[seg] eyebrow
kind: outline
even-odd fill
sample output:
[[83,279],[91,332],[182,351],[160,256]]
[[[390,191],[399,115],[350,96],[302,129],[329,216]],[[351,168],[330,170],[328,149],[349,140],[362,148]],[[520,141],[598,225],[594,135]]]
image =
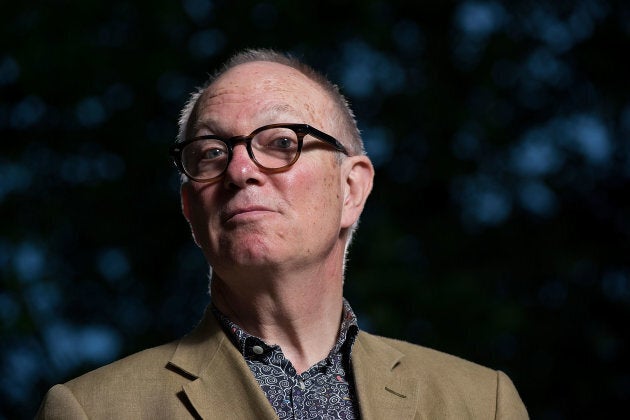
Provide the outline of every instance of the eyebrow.
[[271,106],[269,110],[268,111],[264,110],[263,112],[267,112],[268,114],[275,115],[284,113],[297,115],[299,113],[298,112],[295,108],[288,104],[277,104],[272,106]]

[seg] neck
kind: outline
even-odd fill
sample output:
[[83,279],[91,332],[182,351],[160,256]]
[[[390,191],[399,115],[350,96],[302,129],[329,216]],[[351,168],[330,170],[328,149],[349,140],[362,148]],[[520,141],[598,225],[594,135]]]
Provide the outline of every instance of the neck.
[[340,325],[343,304],[342,279],[342,272],[326,273],[316,269],[316,272],[287,275],[275,272],[273,276],[260,275],[255,277],[248,276],[246,280],[232,277],[226,280],[215,272],[211,285],[211,292],[213,303],[217,308],[247,332],[263,339],[267,344],[280,346],[286,358],[290,360],[297,372],[301,373],[327,356],[336,341]]

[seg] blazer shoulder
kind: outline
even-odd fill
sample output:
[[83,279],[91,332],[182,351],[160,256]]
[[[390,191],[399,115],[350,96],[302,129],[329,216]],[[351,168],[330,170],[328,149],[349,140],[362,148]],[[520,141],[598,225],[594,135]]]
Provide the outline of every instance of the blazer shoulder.
[[163,372],[174,352],[176,348],[178,341],[174,341],[169,343],[140,351],[86,373],[67,382],[65,385],[72,390],[79,389],[89,384],[96,383],[103,385],[113,382],[125,381],[128,386],[130,381],[139,380],[143,381]]
[[450,354],[426,347],[408,342],[396,339],[374,335],[364,332],[360,332],[359,336],[359,340],[368,352],[376,356],[387,354],[387,355],[398,354],[397,361],[409,369],[416,367],[421,369],[425,373],[425,369],[428,367],[441,373],[452,370],[477,376],[481,375],[489,378],[496,376],[496,371],[492,369]]
[[136,375],[145,375],[151,372],[157,368],[163,368],[172,356],[179,340],[140,351],[96,369],[78,377],[69,382],[70,383],[79,380],[86,380],[98,376],[100,380],[112,374],[120,375],[128,371],[132,371]]
[[495,379],[497,374],[495,370],[467,360],[454,355],[423,346],[396,339],[366,334],[369,336],[368,340],[377,340],[390,347],[400,352],[403,357],[400,361],[408,368],[415,366],[423,366],[423,372],[427,366],[429,366],[440,373],[445,373],[449,371],[465,375],[474,375],[478,380],[480,376],[490,379]]
[[[203,320],[195,329],[181,339],[136,353],[84,374],[61,385],[54,386],[44,399],[38,418],[55,418],[54,413],[74,411],[77,415],[60,418],[122,419],[155,418],[188,418],[196,416],[200,406],[206,414],[226,413],[221,404],[208,405],[209,395],[204,391],[210,382],[218,382],[221,386],[213,387],[210,392],[224,397],[225,392],[219,392],[227,381],[242,383],[231,375],[233,366],[229,362],[232,351],[241,357],[235,348],[225,345],[225,336],[213,317]],[[221,377],[217,376],[217,366],[229,371]],[[243,372],[252,376],[243,360]],[[191,394],[198,403],[194,408],[191,404]]]
[[63,384],[52,387],[46,395],[38,413],[38,419],[56,418],[71,419],[93,418],[98,419],[114,418],[123,419],[146,418],[179,418],[189,411],[187,407],[178,400],[176,395],[190,379],[178,372],[169,369],[169,360],[175,351],[178,341],[139,352],[84,374]]
[[477,413],[493,413],[496,418],[528,419],[526,410],[512,382],[503,372],[489,368],[453,355],[422,346],[399,340],[383,337],[361,332],[357,340],[361,348],[362,357],[369,358],[371,364],[380,365],[399,377],[418,382],[423,390],[420,395],[430,396],[432,401],[442,401],[446,411],[441,414],[456,407],[463,408],[460,412]]

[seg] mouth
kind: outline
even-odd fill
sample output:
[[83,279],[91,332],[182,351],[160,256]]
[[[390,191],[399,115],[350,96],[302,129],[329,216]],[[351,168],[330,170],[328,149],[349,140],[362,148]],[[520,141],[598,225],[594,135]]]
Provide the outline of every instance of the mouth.
[[245,207],[241,207],[229,210],[224,212],[221,218],[224,223],[233,221],[238,220],[243,220],[256,217],[265,213],[273,212],[272,210],[266,207],[262,206],[247,206]]

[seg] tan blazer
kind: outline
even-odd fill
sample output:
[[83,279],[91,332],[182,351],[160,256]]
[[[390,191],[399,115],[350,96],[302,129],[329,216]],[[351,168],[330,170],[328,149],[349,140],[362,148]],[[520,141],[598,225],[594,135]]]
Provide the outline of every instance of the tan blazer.
[[[88,373],[64,384],[54,385],[46,395],[37,414],[37,419],[273,419],[278,417],[241,356],[208,310],[206,316],[194,331],[179,341],[143,351]],[[504,374],[443,353],[404,342],[375,336],[360,332],[354,345],[351,358],[360,410],[362,419],[528,419],[526,410],[509,378]]]

